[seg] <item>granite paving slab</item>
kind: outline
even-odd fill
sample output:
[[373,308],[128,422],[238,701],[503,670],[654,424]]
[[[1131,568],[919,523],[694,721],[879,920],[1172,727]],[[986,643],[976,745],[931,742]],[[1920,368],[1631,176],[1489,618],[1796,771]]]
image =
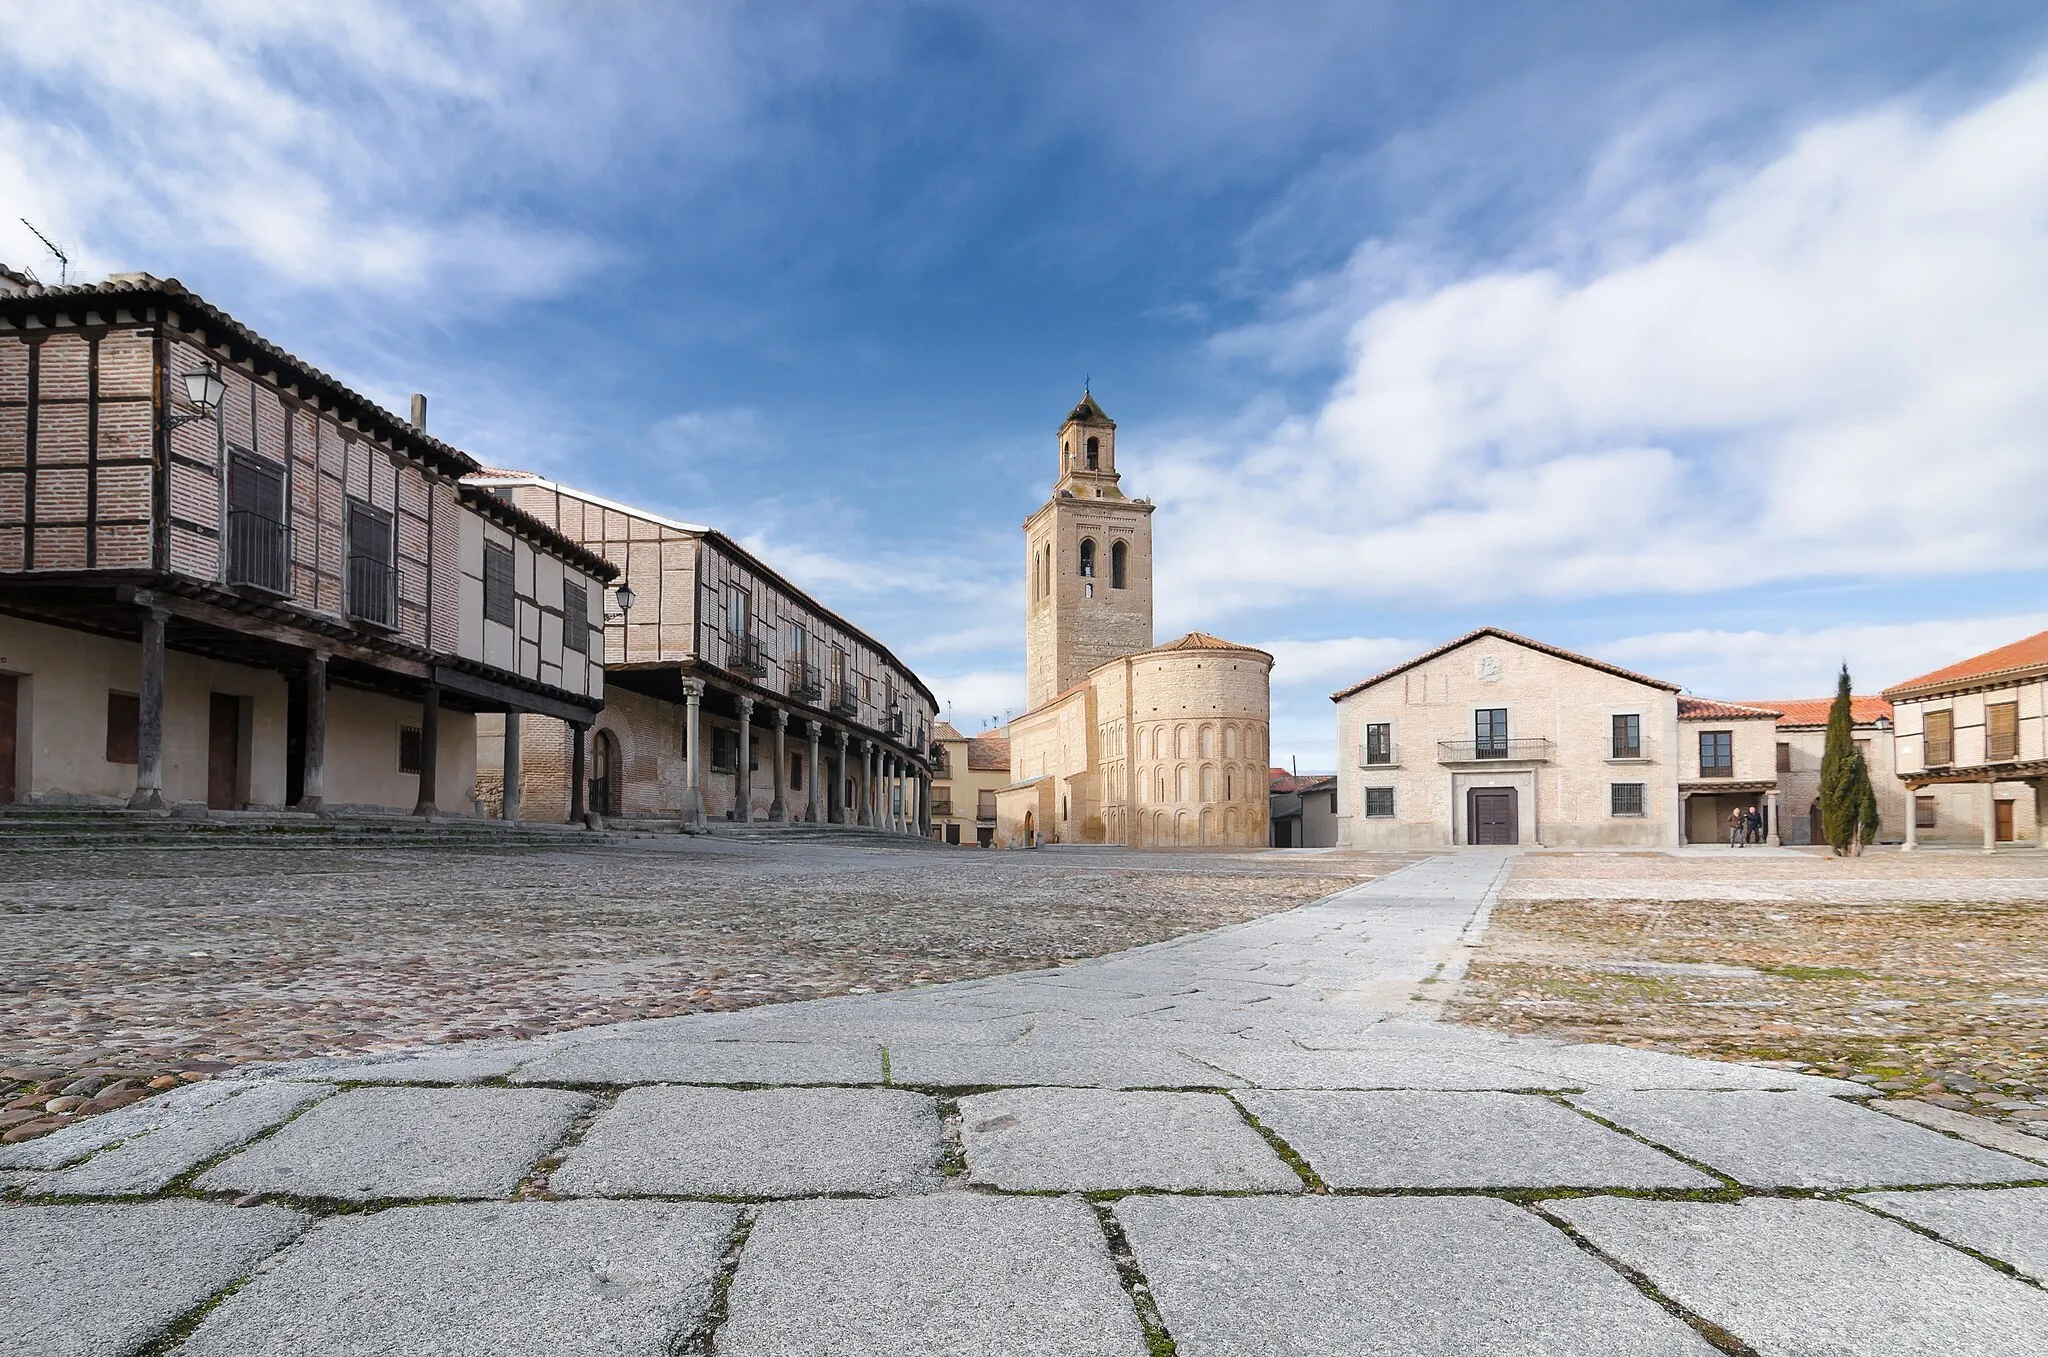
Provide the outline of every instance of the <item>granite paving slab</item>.
[[1224,1047],[1204,1044],[1190,1052],[1254,1087],[1289,1089],[1376,1089],[1528,1090],[1560,1086],[1506,1060],[1462,1053],[1387,1053],[1353,1050],[1309,1050],[1280,1046],[1257,1047],[1248,1044]]
[[1834,1097],[1801,1093],[1601,1090],[1571,1097],[1571,1103],[1754,1187],[1830,1188],[2025,1181],[2041,1177],[2040,1165],[1945,1136]]
[[1871,1094],[1869,1087],[1850,1082],[1770,1068],[1694,1058],[1670,1053],[1625,1047],[1578,1044],[1562,1045],[1531,1042],[1503,1053],[1503,1057],[1528,1072],[1540,1086],[1551,1088],[1758,1090],[1784,1090],[1865,1098]]
[[504,1197],[510,1193],[593,1100],[584,1095],[553,1089],[451,1088],[368,1088],[348,1091],[316,1105],[275,1134],[208,1170],[194,1182],[200,1189],[350,1200]]
[[1915,1223],[1949,1240],[2001,1261],[2039,1282],[2048,1283],[2048,1187],[1960,1189],[1859,1194],[1855,1200],[1888,1214]]
[[1003,1046],[891,1047],[890,1078],[896,1084],[945,1088],[984,1086],[1063,1086],[1116,1088],[1212,1088],[1233,1086],[1243,1081],[1171,1049],[1110,1042],[1104,1033],[1087,1043],[1039,1042]]
[[187,1200],[140,1203],[0,1207],[0,1344],[23,1357],[114,1357],[133,1352],[294,1238],[309,1222],[302,1213],[272,1206],[244,1209]]
[[1714,1189],[1724,1184],[1642,1143],[1604,1127],[1547,1097],[1497,1092],[1380,1091],[1374,1092],[1245,1090],[1232,1095],[1268,1129],[1281,1137],[1333,1188],[1469,1188],[1602,1187]]
[[1301,1190],[1301,1180],[1221,1094],[1116,1091],[1084,1088],[1007,1089],[960,1100],[961,1131],[969,1180],[1006,1189],[1071,1191],[1131,1189],[1294,1192]]
[[1714,1348],[1551,1225],[1520,1207],[1494,1199],[1470,1197],[1393,1198],[1204,1198],[1152,1196],[1122,1199],[1113,1207],[1157,1301],[1163,1322],[1185,1357],[1610,1357],[1710,1357]]
[[296,1062],[278,1071],[290,1077],[328,1079],[357,1083],[467,1084],[502,1078],[535,1059],[536,1049],[529,1046],[488,1047],[480,1045],[474,1049],[460,1047],[354,1059],[327,1059]]
[[213,1080],[187,1085],[77,1123],[37,1139],[0,1147],[0,1168],[53,1170],[78,1162],[93,1153],[242,1092],[249,1084],[236,1080]]
[[655,1195],[764,1197],[835,1193],[889,1194],[932,1190],[940,1185],[941,1126],[935,1102],[924,1095],[891,1089],[821,1088],[750,1090],[657,1086],[629,1089],[596,1122],[550,1177],[550,1190],[569,1196]]
[[159,1191],[192,1169],[242,1144],[334,1092],[332,1084],[283,1082],[240,1085],[236,1095],[168,1119],[153,1129],[103,1150],[81,1164],[44,1178],[35,1188],[41,1194],[86,1196],[146,1194]]
[[2048,1342],[2048,1293],[1847,1203],[1758,1197],[1735,1203],[1698,1203],[1588,1197],[1546,1203],[1544,1210],[1568,1222],[1600,1249],[1643,1274],[1676,1303],[1724,1328],[1763,1357],[1928,1357],[2006,1357],[2043,1351]]
[[1075,1199],[998,1198],[964,1192],[868,1201],[816,1200],[770,1204],[760,1209],[728,1296],[729,1318],[717,1336],[718,1357],[1145,1357],[1147,1347],[1130,1299],[1120,1285],[1096,1218],[1086,1204]]
[[686,1032],[667,1037],[602,1038],[564,1045],[511,1076],[514,1083],[625,1084],[639,1083],[752,1084],[875,1084],[883,1081],[882,1051],[878,1043],[830,1044],[690,1039]]
[[737,1209],[718,1204],[584,1201],[430,1205],[333,1218],[317,1227],[272,1267],[211,1311],[179,1351],[182,1357],[302,1357],[307,1354],[401,1354],[411,1357],[667,1357],[706,1312]]

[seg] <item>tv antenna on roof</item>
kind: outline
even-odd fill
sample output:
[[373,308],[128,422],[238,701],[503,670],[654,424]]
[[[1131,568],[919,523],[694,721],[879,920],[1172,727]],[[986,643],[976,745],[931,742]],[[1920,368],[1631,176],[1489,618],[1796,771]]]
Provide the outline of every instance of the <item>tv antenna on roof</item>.
[[22,223],[43,243],[48,250],[60,262],[60,285],[68,285],[68,256],[41,231],[25,218],[21,218]]

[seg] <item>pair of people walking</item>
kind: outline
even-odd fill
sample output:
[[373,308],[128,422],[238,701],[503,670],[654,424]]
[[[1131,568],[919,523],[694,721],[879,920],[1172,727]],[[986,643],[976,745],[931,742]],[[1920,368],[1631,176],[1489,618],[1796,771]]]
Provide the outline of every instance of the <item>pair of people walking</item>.
[[1762,843],[1765,837],[1765,818],[1759,807],[1752,805],[1746,807],[1737,807],[1731,810],[1728,819],[1730,848]]

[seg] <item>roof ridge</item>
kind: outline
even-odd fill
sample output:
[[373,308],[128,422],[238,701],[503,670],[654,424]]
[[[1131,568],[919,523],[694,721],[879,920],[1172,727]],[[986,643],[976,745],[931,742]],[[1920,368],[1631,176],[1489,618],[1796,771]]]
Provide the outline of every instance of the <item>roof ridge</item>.
[[1493,626],[1482,626],[1330,695],[1333,702],[1339,701],[1436,658],[1484,636],[1490,636],[1649,686],[1677,693],[1682,691],[1678,685]]

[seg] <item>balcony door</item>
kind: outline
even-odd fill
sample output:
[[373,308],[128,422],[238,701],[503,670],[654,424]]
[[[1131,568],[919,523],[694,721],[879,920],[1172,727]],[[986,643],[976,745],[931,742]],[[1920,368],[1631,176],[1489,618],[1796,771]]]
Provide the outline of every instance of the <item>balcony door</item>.
[[1476,709],[1474,718],[1475,758],[1506,758],[1508,753],[1508,711],[1504,708]]

